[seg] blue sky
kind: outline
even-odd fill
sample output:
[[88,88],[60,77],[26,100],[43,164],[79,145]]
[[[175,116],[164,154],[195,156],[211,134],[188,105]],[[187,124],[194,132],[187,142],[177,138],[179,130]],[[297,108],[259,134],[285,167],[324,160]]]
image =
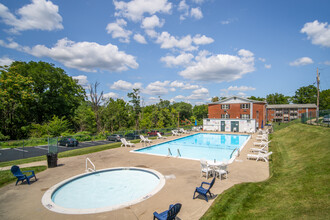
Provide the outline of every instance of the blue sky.
[[300,86],[307,86],[316,82],[316,67],[320,68],[321,90],[330,89],[330,0],[304,1],[287,0],[283,1],[243,0],[232,1],[226,0],[133,0],[129,1],[91,0],[55,0],[51,1],[41,0],[2,0],[0,4],[0,65],[7,65],[16,60],[23,61],[43,61],[52,63],[62,68],[71,76],[77,79],[85,88],[89,83],[100,82],[99,91],[103,90],[106,97],[121,98],[128,100],[127,95],[134,88],[140,88],[144,104],[151,104],[159,101],[159,97],[176,102],[185,101],[194,104],[208,103],[211,97],[218,96],[240,95],[244,97],[255,96],[264,97],[268,94],[277,92],[292,96]]

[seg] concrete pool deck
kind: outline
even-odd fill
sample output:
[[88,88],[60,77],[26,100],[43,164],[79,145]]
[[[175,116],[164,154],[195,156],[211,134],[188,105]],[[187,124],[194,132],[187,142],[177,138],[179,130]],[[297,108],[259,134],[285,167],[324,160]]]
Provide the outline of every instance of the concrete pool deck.
[[[181,203],[182,207],[178,217],[180,219],[199,219],[208,209],[216,198],[210,199],[208,203],[201,197],[192,199],[195,188],[200,185],[202,181],[206,181],[210,182],[212,178],[207,179],[200,176],[200,161],[133,153],[129,152],[133,148],[127,148],[123,147],[90,154],[67,158],[59,158],[57,168],[50,168],[40,173],[36,174],[38,181],[34,182],[32,178],[32,185],[11,183],[8,185],[0,188],[0,219],[24,219],[28,218],[41,219],[122,219],[152,219],[154,211],[161,212],[167,210],[170,204]],[[153,169],[161,173],[165,176],[176,177],[167,179],[164,187],[157,194],[142,202],[125,208],[103,213],[80,215],[69,215],[56,213],[48,210],[41,203],[41,199],[46,190],[52,186],[62,181],[71,177],[85,172],[85,162],[87,156],[95,165],[97,170],[114,167],[141,167]],[[248,160],[246,155],[248,154],[257,134],[253,134],[252,138],[248,142],[240,154],[232,164],[228,165],[228,179],[217,179],[211,191],[213,194],[217,195],[236,184],[244,182],[257,182],[265,180],[269,177],[269,168],[268,163],[262,161]],[[40,165],[46,165],[46,160],[29,164],[20,165],[20,167],[24,167]],[[182,135],[165,139],[157,140],[153,140],[154,144],[182,137]],[[142,144],[138,143],[134,149],[141,148]]]

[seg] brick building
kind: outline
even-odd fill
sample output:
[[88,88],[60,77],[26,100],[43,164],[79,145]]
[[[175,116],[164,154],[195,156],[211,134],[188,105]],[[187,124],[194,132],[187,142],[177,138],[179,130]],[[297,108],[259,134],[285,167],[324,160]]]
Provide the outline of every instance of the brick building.
[[314,115],[316,115],[317,106],[314,104],[279,104],[277,105],[267,105],[266,109],[267,111],[266,115],[267,121],[272,122],[288,122],[295,119],[301,118],[301,114],[304,113],[311,113]]
[[228,98],[221,100],[217,102],[209,103],[208,106],[208,119],[237,119],[238,123],[243,119],[248,120],[255,119],[255,128],[259,128],[264,126],[266,122],[266,102],[253,100],[248,99],[236,96],[233,96]]

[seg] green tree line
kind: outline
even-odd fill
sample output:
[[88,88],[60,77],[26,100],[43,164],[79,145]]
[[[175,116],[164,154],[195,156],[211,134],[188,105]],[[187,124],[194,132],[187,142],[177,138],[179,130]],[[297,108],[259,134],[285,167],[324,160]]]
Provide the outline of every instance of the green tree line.
[[[182,102],[172,103],[167,100],[159,99],[158,103],[141,107],[140,89],[135,89],[127,95],[129,102],[123,99],[103,98],[103,92],[98,92],[98,83],[91,84],[88,89],[88,98],[84,88],[74,79],[66,74],[64,70],[46,62],[21,62],[17,61],[8,66],[0,66],[0,140],[12,140],[33,137],[50,137],[73,134],[77,132],[88,133],[106,133],[131,129],[148,129],[174,127],[194,124],[196,119],[200,124],[202,119],[207,117],[208,109],[206,104],[193,106],[188,103]],[[266,100],[268,104],[305,103],[316,103],[316,89],[314,85],[298,88],[294,97],[289,97],[282,94],[269,94],[266,98],[258,97],[249,97],[256,100]],[[329,89],[320,92],[320,109],[329,109],[330,98]],[[213,97],[211,101],[218,101],[225,97]]]

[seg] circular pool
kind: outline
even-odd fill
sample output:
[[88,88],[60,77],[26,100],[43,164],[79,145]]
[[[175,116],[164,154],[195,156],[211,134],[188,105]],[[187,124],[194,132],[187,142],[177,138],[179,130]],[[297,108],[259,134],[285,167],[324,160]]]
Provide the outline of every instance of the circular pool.
[[165,179],[163,175],[154,170],[142,168],[128,167],[116,167],[118,168],[105,169],[90,173],[78,175],[57,184],[46,191],[42,199],[42,204],[48,209],[55,212],[66,214],[89,214],[110,211],[132,205],[138,203],[147,199],[158,192],[165,184]]

